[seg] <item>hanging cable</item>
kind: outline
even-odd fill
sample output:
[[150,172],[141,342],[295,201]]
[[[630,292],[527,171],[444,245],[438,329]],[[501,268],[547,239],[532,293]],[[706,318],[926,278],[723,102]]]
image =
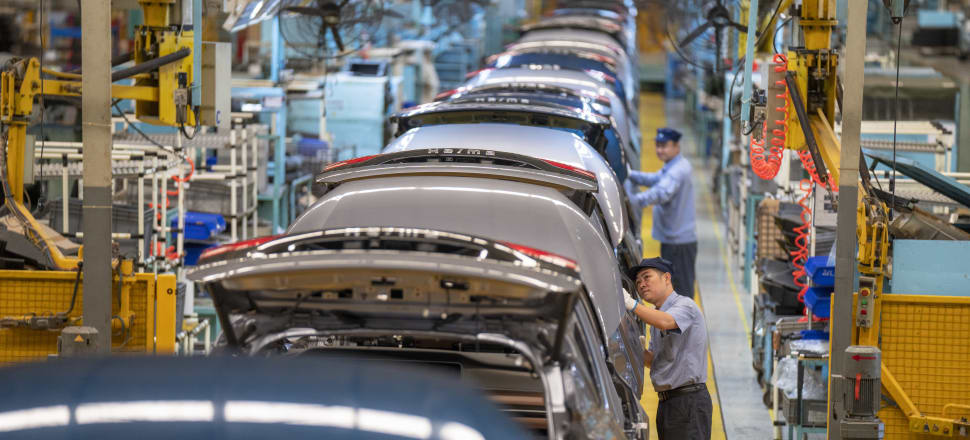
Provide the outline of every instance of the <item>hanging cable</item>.
[[891,203],[888,210],[888,220],[892,222],[893,216],[893,208],[895,204],[896,160],[897,146],[897,124],[899,117],[899,106],[898,102],[899,94],[900,58],[901,39],[902,29],[902,17],[897,22],[897,33],[896,64],[896,77],[895,86],[894,109],[893,134],[892,155],[892,174],[889,183],[889,187],[891,195]]

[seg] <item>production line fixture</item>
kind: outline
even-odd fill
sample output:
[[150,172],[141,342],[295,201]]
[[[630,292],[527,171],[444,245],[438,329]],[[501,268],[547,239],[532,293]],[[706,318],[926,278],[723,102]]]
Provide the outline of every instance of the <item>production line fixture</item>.
[[[954,339],[954,332],[965,333],[970,330],[964,317],[970,312],[970,304],[966,297],[936,295],[932,292],[912,294],[890,293],[885,290],[893,271],[890,248],[903,231],[893,227],[913,209],[895,195],[895,180],[891,180],[888,189],[874,186],[864,155],[860,155],[860,182],[858,199],[840,202],[856,204],[857,272],[859,284],[853,295],[851,321],[832,320],[829,326],[848,326],[851,333],[850,346],[846,352],[829,354],[844,359],[842,371],[832,371],[829,397],[836,418],[828,421],[829,438],[862,439],[866,438],[909,439],[925,436],[970,437],[968,373],[956,363],[967,360],[962,336]],[[793,150],[810,177],[801,182],[802,225],[796,227],[798,249],[792,253],[795,280],[803,295],[810,286],[803,266],[809,255],[808,247],[814,209],[808,203],[812,192],[823,188],[836,202],[840,179],[841,140],[833,130],[837,105],[842,108],[842,86],[838,74],[840,52],[831,46],[831,32],[837,24],[835,0],[803,2],[795,15],[802,35],[801,44],[773,57],[768,73],[766,100],[754,114],[763,114],[760,130],[753,130],[750,152],[751,169],[761,178],[772,179],[778,171],[784,149]],[[896,25],[902,20],[903,1],[886,1]],[[895,154],[879,156],[878,160],[896,170]],[[787,10],[792,1],[781,0],[779,10]],[[961,234],[932,235],[960,240]],[[891,401],[893,405],[880,405],[880,400]],[[894,143],[890,149],[906,148]],[[937,231],[943,226],[933,222]]]

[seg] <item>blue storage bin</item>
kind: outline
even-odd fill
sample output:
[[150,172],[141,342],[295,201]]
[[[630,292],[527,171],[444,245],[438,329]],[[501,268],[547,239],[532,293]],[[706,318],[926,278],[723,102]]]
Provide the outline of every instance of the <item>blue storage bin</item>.
[[832,290],[832,288],[824,287],[813,287],[808,289],[804,297],[804,301],[806,306],[812,313],[815,316],[823,318],[828,318],[830,314],[830,305]]
[[207,249],[218,246],[218,244],[212,243],[199,244],[195,243],[185,243],[184,248],[185,257],[184,258],[184,266],[192,266],[196,265],[202,253]]
[[800,331],[801,340],[802,339],[829,340],[829,332],[822,330],[804,330]]
[[805,271],[811,279],[814,286],[823,287],[833,287],[834,285],[835,267],[827,265],[828,256],[815,256],[807,259],[804,265]]
[[[216,214],[193,212],[186,212],[185,221],[185,239],[203,241],[212,239],[218,234],[226,229],[226,221],[222,215]],[[170,226],[173,230],[178,228],[178,217],[173,217],[170,222]],[[178,235],[173,232],[173,237]]]

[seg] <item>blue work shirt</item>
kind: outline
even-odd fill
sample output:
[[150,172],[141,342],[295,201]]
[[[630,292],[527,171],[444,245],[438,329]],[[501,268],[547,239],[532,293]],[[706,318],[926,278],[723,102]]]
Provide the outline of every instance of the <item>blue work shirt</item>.
[[680,154],[664,165],[660,171],[655,173],[646,173],[638,171],[631,171],[627,180],[633,184],[650,187],[647,191],[637,192],[631,186],[627,187],[631,204],[638,210],[654,204],[652,237],[661,243],[670,244],[683,244],[696,242],[695,212],[694,193],[692,185],[692,165]]
[[696,303],[688,297],[673,292],[658,309],[673,316],[677,327],[671,330],[663,330],[650,326],[650,334],[649,351],[653,352],[653,360],[650,369],[650,376],[655,390],[659,392],[705,382],[707,377],[707,362],[708,340],[704,317]]

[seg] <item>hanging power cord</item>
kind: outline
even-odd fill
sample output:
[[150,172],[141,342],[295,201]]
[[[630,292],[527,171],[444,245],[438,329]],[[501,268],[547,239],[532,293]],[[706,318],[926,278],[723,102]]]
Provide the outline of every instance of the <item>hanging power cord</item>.
[[[40,95],[38,101],[40,108],[40,131],[41,149],[39,162],[40,164],[38,172],[43,177],[44,153],[47,142],[45,132],[45,118],[46,110],[45,106],[43,73],[44,69],[44,62],[46,47],[43,33],[44,25],[44,15],[45,1],[41,0],[39,3],[40,10],[38,22],[38,32],[39,42],[41,46],[41,53],[39,58],[40,70]],[[24,190],[24,194],[28,193]]]
[[894,101],[893,141],[892,146],[892,174],[889,183],[889,188],[891,195],[891,203],[888,212],[888,219],[891,223],[893,219],[893,208],[895,204],[896,163],[897,143],[897,124],[899,117],[899,103],[898,105],[899,91],[900,63],[900,55],[902,28],[902,18],[900,17],[896,23],[897,27],[896,70],[895,94]]

